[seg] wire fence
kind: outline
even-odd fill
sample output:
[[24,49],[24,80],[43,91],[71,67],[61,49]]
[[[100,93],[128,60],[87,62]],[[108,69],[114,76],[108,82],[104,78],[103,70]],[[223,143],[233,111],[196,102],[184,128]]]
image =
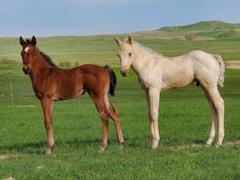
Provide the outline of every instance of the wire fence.
[[[4,74],[0,74],[0,105],[4,105],[10,107],[16,107],[20,108],[25,107],[33,107],[38,104],[39,104],[39,102],[35,96],[30,78],[28,76],[15,74],[11,73],[2,73]],[[63,101],[65,102],[76,102],[79,106],[80,102],[79,97],[74,98],[76,99],[68,100]]]
[[31,89],[31,85],[28,79],[22,75],[19,75],[11,73],[3,73],[5,74],[0,74],[0,104],[3,105],[7,105],[8,107],[22,105],[28,105],[30,101],[34,96],[34,94],[32,90]]

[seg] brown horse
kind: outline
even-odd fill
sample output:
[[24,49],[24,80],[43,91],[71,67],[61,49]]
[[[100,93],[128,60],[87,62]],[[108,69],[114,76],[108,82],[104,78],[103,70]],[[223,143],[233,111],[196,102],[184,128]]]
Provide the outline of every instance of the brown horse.
[[120,148],[124,141],[120,124],[119,118],[115,109],[109,100],[108,93],[114,96],[114,92],[116,83],[116,76],[112,69],[107,65],[103,67],[91,64],[87,64],[71,69],[63,69],[59,68],[53,63],[49,57],[39,50],[36,46],[36,39],[33,35],[32,40],[28,39],[25,41],[21,36],[19,41],[23,49],[22,49],[21,53],[23,64],[23,69],[24,73],[29,75],[32,81],[33,89],[37,98],[40,100],[44,116],[44,122],[47,134],[47,154],[51,154],[54,146],[54,140],[52,126],[52,107],[53,101],[69,99],[81,95],[85,92],[87,92],[93,100],[100,115],[102,122],[102,131],[101,152],[107,147],[107,137],[109,121],[109,117],[113,120],[117,135]]

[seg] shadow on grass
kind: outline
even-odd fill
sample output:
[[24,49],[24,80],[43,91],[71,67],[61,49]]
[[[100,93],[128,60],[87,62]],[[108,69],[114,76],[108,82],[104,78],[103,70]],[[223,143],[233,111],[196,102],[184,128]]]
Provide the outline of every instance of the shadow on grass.
[[[19,153],[38,154],[45,154],[45,152],[47,145],[47,141],[42,141],[38,142],[31,142],[19,144],[3,145],[0,146],[0,153]],[[85,147],[95,146],[100,145],[101,140],[99,139],[84,140],[78,139],[74,139],[72,140],[65,140],[67,141],[56,140],[55,144],[55,148],[62,149],[79,149]]]
[[[0,148],[0,152],[1,154],[12,153],[16,153],[37,154],[41,155],[45,154],[47,143],[46,141],[41,141],[39,142],[31,142],[19,144],[6,145],[1,145]],[[56,140],[54,153],[55,152],[60,151],[60,152],[68,150],[69,151],[79,150],[89,148],[96,148],[96,150],[99,145],[100,147],[101,140],[97,138],[95,139],[88,139],[90,140],[83,139],[79,139],[75,138],[77,139],[67,140]],[[133,149],[145,148],[143,149],[149,148],[149,142],[144,141],[144,142],[137,138],[131,138],[131,141],[127,138],[125,138],[124,148]],[[160,141],[159,146],[160,150],[162,148],[171,148],[179,146],[188,146],[197,145],[201,146],[205,145],[205,141],[199,139],[197,140],[196,140],[191,143],[172,143],[168,142]],[[108,142],[108,148],[110,148],[113,146],[117,146],[118,144],[117,140],[115,139],[109,139]]]
[[28,143],[17,144],[7,145],[1,145],[0,148],[0,153],[26,153],[33,154],[37,153],[38,154],[42,154],[43,152],[44,147],[45,149],[46,143],[47,142],[40,142],[32,143],[34,142],[30,142]]
[[[1,154],[12,153],[19,153],[36,154],[40,154],[38,155],[44,154],[47,146],[47,141],[39,141],[37,142],[16,143],[15,144],[7,145],[0,145],[0,152]],[[82,139],[74,138],[70,140],[58,140],[56,139],[55,143],[55,147],[54,151],[64,151],[68,150],[71,151],[79,149],[94,148],[98,149],[99,146],[100,148],[101,141],[102,140],[98,138],[92,139]],[[143,147],[143,143],[141,143],[139,139],[134,139],[134,138],[129,142],[127,138],[125,138],[125,141],[124,146],[130,148],[146,148],[148,146],[144,144],[144,147]],[[108,148],[110,148],[113,146],[118,146],[118,142],[117,139],[108,139]]]

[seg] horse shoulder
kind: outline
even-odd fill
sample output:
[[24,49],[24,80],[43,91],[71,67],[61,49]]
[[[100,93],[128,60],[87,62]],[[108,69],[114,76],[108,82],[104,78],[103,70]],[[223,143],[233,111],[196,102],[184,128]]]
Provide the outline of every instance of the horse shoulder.
[[156,59],[157,60],[147,62],[144,67],[145,67],[144,70],[138,73],[138,79],[143,89],[148,89],[150,87],[154,87],[160,89],[161,85],[161,63],[160,61]]

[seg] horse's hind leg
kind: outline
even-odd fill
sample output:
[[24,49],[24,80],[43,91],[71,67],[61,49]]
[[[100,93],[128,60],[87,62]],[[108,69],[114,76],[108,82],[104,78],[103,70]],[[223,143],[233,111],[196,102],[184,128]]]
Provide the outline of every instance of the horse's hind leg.
[[[109,106],[109,111],[111,119],[113,120],[116,131],[117,136],[119,145],[121,149],[122,149],[124,141],[121,127],[119,118],[117,113],[115,109],[111,103],[109,101],[110,108]],[[108,103],[107,101],[106,103]]]
[[204,90],[206,97],[208,101],[209,106],[212,113],[212,121],[210,133],[209,138],[206,143],[207,145],[211,145],[215,137],[217,129],[218,121],[217,112],[212,100],[211,99],[211,98],[207,91],[203,88],[202,89]]
[[54,140],[52,126],[52,100],[48,98],[43,98],[41,101],[42,108],[43,110],[44,118],[44,122],[46,130],[47,136],[47,149],[46,154],[49,155],[51,154],[54,146]]
[[106,149],[107,147],[107,137],[108,133],[109,119],[109,113],[105,104],[104,100],[104,96],[99,96],[97,97],[90,94],[90,95],[94,101],[94,102],[99,113],[102,121],[102,136],[101,147],[100,151],[102,151]]
[[207,89],[206,89],[210,97],[215,108],[217,113],[218,125],[218,136],[217,145],[222,145],[222,144],[224,137],[224,102],[218,90],[217,85],[216,86],[210,87]]

